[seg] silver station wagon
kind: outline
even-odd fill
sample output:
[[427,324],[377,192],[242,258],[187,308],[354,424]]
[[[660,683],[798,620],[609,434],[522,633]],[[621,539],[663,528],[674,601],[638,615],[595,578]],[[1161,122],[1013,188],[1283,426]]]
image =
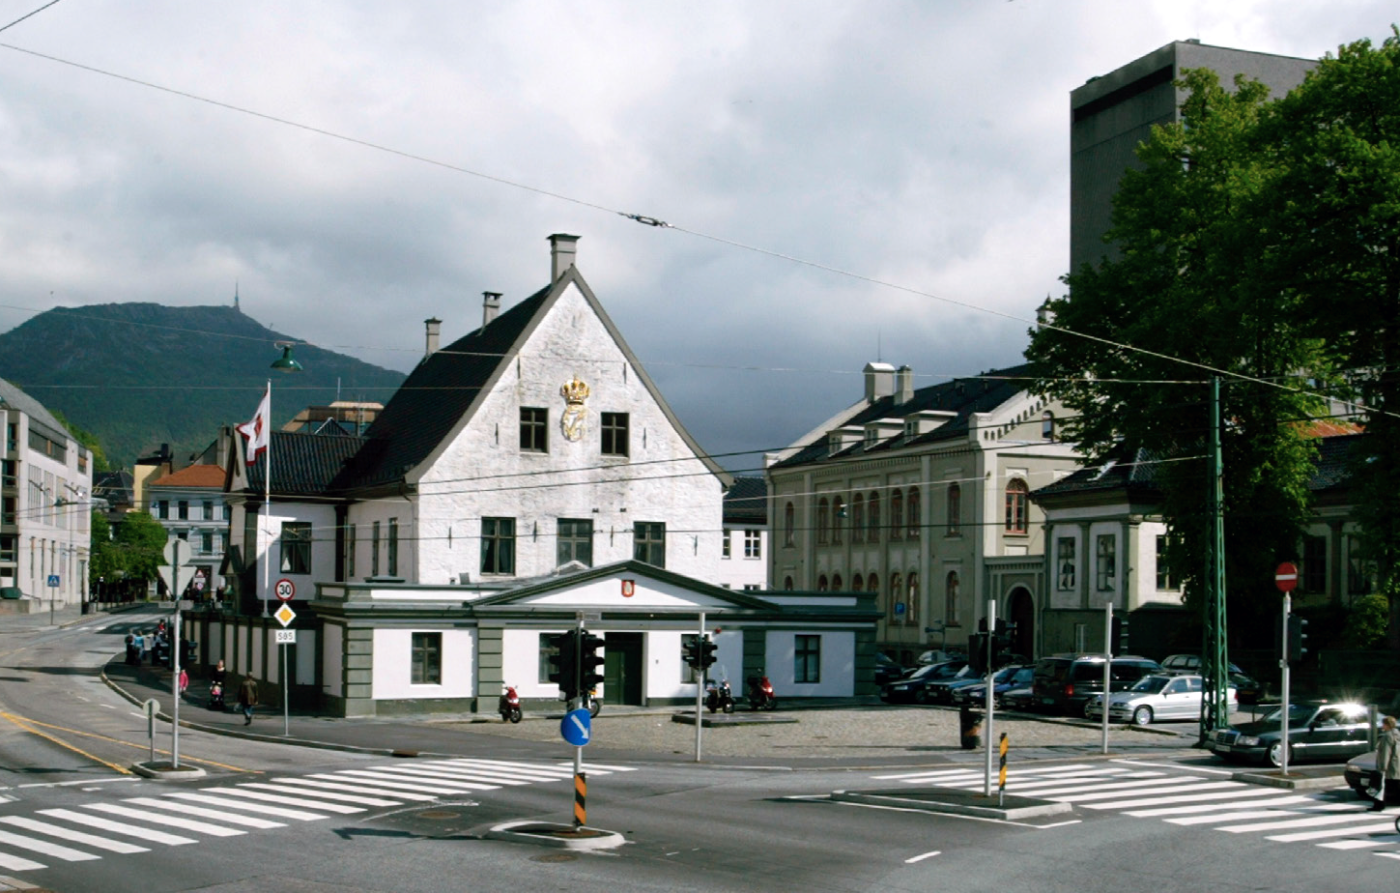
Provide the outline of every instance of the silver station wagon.
[[[1162,720],[1197,720],[1200,716],[1203,691],[1202,678],[1198,675],[1170,675],[1152,674],[1143,677],[1128,690],[1112,693],[1109,705],[1109,717],[1111,721],[1131,722],[1137,725],[1145,725]],[[1102,696],[1096,696],[1085,705],[1085,716],[1092,719],[1101,719],[1103,707]],[[1228,698],[1232,711],[1237,703],[1236,691],[1232,685],[1228,690]]]

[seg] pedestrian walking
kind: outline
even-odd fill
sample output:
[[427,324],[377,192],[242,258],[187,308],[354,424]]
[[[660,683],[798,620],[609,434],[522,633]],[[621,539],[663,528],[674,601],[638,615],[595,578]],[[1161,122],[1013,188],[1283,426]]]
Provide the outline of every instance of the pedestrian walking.
[[1386,716],[1383,720],[1376,753],[1376,769],[1371,788],[1367,792],[1374,800],[1371,811],[1384,811],[1388,794],[1392,799],[1400,795],[1400,731],[1397,727],[1396,716]]
[[244,678],[239,691],[238,701],[245,718],[245,725],[251,724],[254,710],[258,703],[258,686],[255,679],[250,675]]
[[178,688],[180,695],[183,695],[188,687],[189,683],[189,678],[187,669],[182,666],[178,678]]

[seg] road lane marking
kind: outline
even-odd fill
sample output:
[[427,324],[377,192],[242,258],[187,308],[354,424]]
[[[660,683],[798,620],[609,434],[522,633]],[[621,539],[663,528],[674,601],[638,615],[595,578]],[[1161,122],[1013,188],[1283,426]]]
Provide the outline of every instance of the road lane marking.
[[[124,767],[109,763],[83,751],[59,739],[38,731],[37,728],[46,728],[72,735],[96,739],[105,742],[142,750],[148,750],[150,742],[133,742],[84,730],[74,729],[7,713],[0,713],[0,717],[4,718],[32,733],[48,739],[61,746],[68,748],[127,775],[133,774]],[[199,763],[231,771],[259,774],[258,770],[253,770],[209,760],[186,756],[188,762]],[[157,749],[157,754],[170,755],[169,751]],[[145,720],[145,714],[133,714]]]
[[122,854],[130,854],[142,852],[150,852],[148,848],[78,831],[32,818],[13,816],[0,817],[1,822],[100,849]]
[[[88,805],[88,808],[145,822],[161,825],[172,826],[185,830],[208,834],[212,836],[224,837],[241,836],[247,832],[218,825],[191,820],[183,817],[167,816],[118,804],[97,803]],[[139,798],[131,802],[152,807],[163,807],[167,805],[152,797],[146,800]]]
[[1182,771],[1193,772],[1201,772],[1213,774],[1234,775],[1237,770],[1225,770],[1195,766],[1186,766],[1178,764],[1164,763],[1158,763],[1125,759],[1116,759],[1111,762],[1130,765],[1144,766],[1158,768],[1170,768]]
[[117,764],[111,763],[36,728],[37,723],[8,713],[0,713],[0,717],[4,718],[23,730],[49,741],[54,744],[107,767],[123,775],[133,775],[132,771]]
[[1387,823],[1345,828],[1336,828],[1317,831],[1268,836],[1267,839],[1280,842],[1289,842],[1315,840],[1331,837],[1365,834],[1381,833],[1394,830],[1394,822]]
[[98,860],[103,857],[94,854],[81,851],[29,837],[0,830],[0,843],[34,851],[49,856],[71,862],[89,861]]
[[312,799],[337,801],[379,807],[396,806],[401,805],[401,801],[339,793],[307,787],[295,787],[289,784],[243,783],[238,787],[287,793],[292,793]]
[[906,865],[916,863],[925,859],[937,856],[941,854],[941,851],[932,851],[905,860]]
[[[1196,804],[1187,806],[1168,806],[1130,811],[1125,814],[1135,817],[1157,817],[1175,815],[1186,815],[1214,811],[1225,811],[1230,809],[1289,805],[1307,802],[1311,798],[1301,795],[1281,795],[1269,790],[1251,790],[1234,793],[1200,794],[1189,796],[1160,798],[1112,803],[1086,804],[1086,808],[1099,809],[1145,806],[1184,801]],[[1199,803],[1206,800],[1227,800],[1231,802]],[[1252,798],[1253,796],[1265,799],[1238,801],[1237,798]]]
[[180,815],[195,816],[252,828],[258,830],[286,827],[285,823],[239,815],[225,810],[207,809],[182,802],[156,798],[131,798],[127,802],[176,813]]
[[369,794],[394,797],[398,801],[406,801],[423,802],[435,800],[435,796],[418,793],[409,793],[402,791],[386,790],[384,785],[348,784],[314,780],[314,778],[300,778],[278,777],[270,780],[276,785],[303,786],[321,789],[344,791],[360,794]]
[[213,794],[246,798],[258,802],[249,804],[251,806],[259,806],[264,802],[293,806],[303,806],[340,814],[356,814],[366,812],[363,807],[334,803],[325,801],[307,802],[305,798],[297,798],[244,789],[240,787],[232,788],[226,787],[200,788],[200,794]]
[[149,841],[173,846],[198,843],[196,839],[183,837],[152,829],[137,827],[125,822],[118,822],[65,809],[39,809],[39,814],[111,832],[140,838]]
[[313,821],[325,819],[324,815],[300,810],[271,806],[266,804],[199,793],[180,793],[166,795],[170,798],[232,809],[242,809],[255,810],[261,814],[305,821]]

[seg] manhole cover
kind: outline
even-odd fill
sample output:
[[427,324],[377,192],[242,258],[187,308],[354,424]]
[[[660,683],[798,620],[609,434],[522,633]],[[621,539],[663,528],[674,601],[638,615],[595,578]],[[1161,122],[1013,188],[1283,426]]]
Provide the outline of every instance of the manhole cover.
[[559,863],[575,861],[578,857],[569,853],[552,853],[531,857],[531,861],[546,863]]
[[426,819],[439,820],[446,820],[460,817],[460,813],[444,810],[430,810],[417,813],[418,817]]

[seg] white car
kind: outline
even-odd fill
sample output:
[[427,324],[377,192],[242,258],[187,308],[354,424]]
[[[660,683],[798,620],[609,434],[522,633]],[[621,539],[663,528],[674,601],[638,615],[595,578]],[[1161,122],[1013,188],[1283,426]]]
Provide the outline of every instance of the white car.
[[[1197,675],[1173,675],[1151,674],[1144,677],[1128,690],[1112,693],[1109,705],[1109,719],[1140,725],[1146,725],[1158,720],[1195,720],[1200,718],[1203,690],[1201,677]],[[1103,697],[1098,694],[1085,705],[1085,716],[1091,719],[1102,719]],[[1237,707],[1237,691],[1232,685],[1228,690],[1228,702],[1232,711]]]

